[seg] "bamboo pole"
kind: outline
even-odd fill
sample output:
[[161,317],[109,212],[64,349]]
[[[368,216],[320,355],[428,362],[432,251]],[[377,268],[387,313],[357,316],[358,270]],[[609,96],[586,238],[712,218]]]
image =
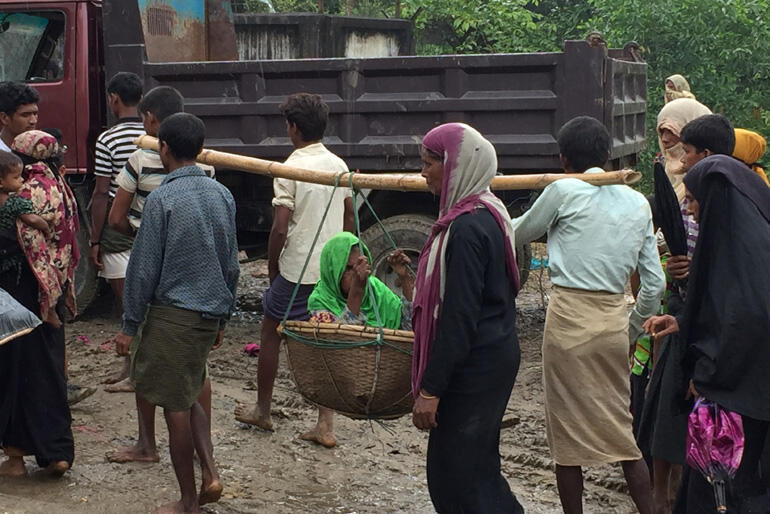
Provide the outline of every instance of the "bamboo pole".
[[[362,189],[410,191],[428,191],[426,180],[417,173],[363,173],[351,172],[340,174],[333,172],[301,169],[278,162],[208,149],[203,149],[197,158],[198,162],[222,168],[233,169],[250,173],[326,185],[335,185],[339,175],[339,187],[350,187],[351,177],[353,188]],[[542,189],[554,181],[566,178],[574,178],[596,185],[625,184],[630,185],[640,181],[642,174],[633,170],[626,169],[598,174],[532,173],[521,175],[496,176],[492,181],[491,190]],[[142,135],[134,141],[137,146],[144,149],[158,150],[158,140],[152,136]]]

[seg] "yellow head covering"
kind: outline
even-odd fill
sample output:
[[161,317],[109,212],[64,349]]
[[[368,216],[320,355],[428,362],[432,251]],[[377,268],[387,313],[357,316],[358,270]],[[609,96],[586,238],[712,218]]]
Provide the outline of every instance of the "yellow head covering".
[[735,137],[736,141],[733,156],[746,164],[765,181],[766,184],[770,185],[770,183],[763,168],[756,163],[765,154],[766,146],[766,139],[757,133],[752,131],[740,128],[735,128]]
[[665,161],[666,173],[678,195],[683,193],[683,188],[679,187],[682,183],[683,177],[681,158],[684,153],[681,142],[668,149],[665,148],[660,137],[663,129],[668,129],[678,137],[683,127],[691,121],[701,116],[711,114],[711,110],[696,100],[687,98],[680,98],[667,103],[658,114],[657,123],[657,130],[660,149]]

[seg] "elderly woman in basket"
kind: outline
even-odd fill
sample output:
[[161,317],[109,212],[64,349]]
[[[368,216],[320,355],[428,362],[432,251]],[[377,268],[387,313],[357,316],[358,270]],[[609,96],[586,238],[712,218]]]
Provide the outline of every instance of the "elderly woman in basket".
[[524,511],[500,471],[499,439],[501,423],[520,365],[520,351],[516,334],[515,299],[519,286],[511,221],[505,206],[488,188],[497,172],[497,158],[492,144],[473,128],[462,123],[450,123],[434,128],[423,139],[423,174],[432,193],[440,196],[439,217],[423,250],[419,261],[413,319],[415,342],[413,361],[414,424],[421,429],[430,429],[427,457],[427,476],[430,495],[436,510],[441,513],[481,512],[520,513]]
[[[320,259],[320,278],[308,300],[311,321],[359,325],[381,326],[385,328],[411,330],[411,316],[413,287],[414,283],[408,268],[411,259],[401,250],[397,250],[389,256],[388,261],[399,278],[403,293],[401,298],[390,290],[387,285],[371,275],[371,258],[368,247],[350,232],[341,232],[330,239],[323,248]],[[327,447],[336,446],[336,440],[333,434],[333,410],[320,406],[317,424],[312,430],[301,435],[302,439],[313,441]]]

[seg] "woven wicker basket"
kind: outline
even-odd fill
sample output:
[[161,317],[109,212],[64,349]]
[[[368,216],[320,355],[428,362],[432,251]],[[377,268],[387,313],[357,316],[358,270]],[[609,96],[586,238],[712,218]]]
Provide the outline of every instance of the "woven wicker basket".
[[[311,402],[334,410],[353,419],[394,419],[411,412],[413,403],[411,388],[411,365],[414,334],[410,331],[383,329],[383,337],[387,344],[376,344],[365,346],[355,345],[378,338],[379,330],[373,327],[294,321],[287,321],[282,336],[286,344],[290,370],[301,394]],[[325,342],[331,342],[335,348],[321,348]],[[294,334],[312,342],[298,340]],[[345,342],[351,342],[350,347],[345,347]]]

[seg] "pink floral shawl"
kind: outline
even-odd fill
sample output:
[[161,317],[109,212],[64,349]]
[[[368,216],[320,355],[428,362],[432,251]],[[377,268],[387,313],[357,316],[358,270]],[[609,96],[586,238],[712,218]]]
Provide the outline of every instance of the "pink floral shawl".
[[463,214],[473,212],[480,208],[487,208],[498,223],[507,243],[505,255],[508,277],[515,293],[519,288],[519,277],[515,254],[515,240],[510,217],[503,202],[488,189],[497,171],[497,159],[493,145],[473,128],[462,123],[447,123],[434,128],[423,138],[423,146],[435,154],[443,156],[443,173],[439,217],[420,255],[415,288],[415,298],[412,317],[415,336],[412,371],[412,386],[415,399],[419,393],[423,375],[429,360],[431,347],[435,340],[444,295],[446,242],[455,218]]
[[[18,238],[30,266],[38,281],[41,312],[45,313],[48,309],[55,306],[64,293],[66,305],[72,314],[76,313],[74,290],[74,273],[80,257],[76,239],[79,226],[76,201],[72,191],[61,176],[53,173],[48,164],[42,160],[24,167],[25,182],[18,195],[31,201],[37,214],[41,216],[52,228],[52,236],[47,240],[40,231],[25,224],[19,220],[17,224]],[[59,151],[55,138],[41,131],[30,131],[19,135],[14,141],[13,150],[35,158],[47,158]]]

